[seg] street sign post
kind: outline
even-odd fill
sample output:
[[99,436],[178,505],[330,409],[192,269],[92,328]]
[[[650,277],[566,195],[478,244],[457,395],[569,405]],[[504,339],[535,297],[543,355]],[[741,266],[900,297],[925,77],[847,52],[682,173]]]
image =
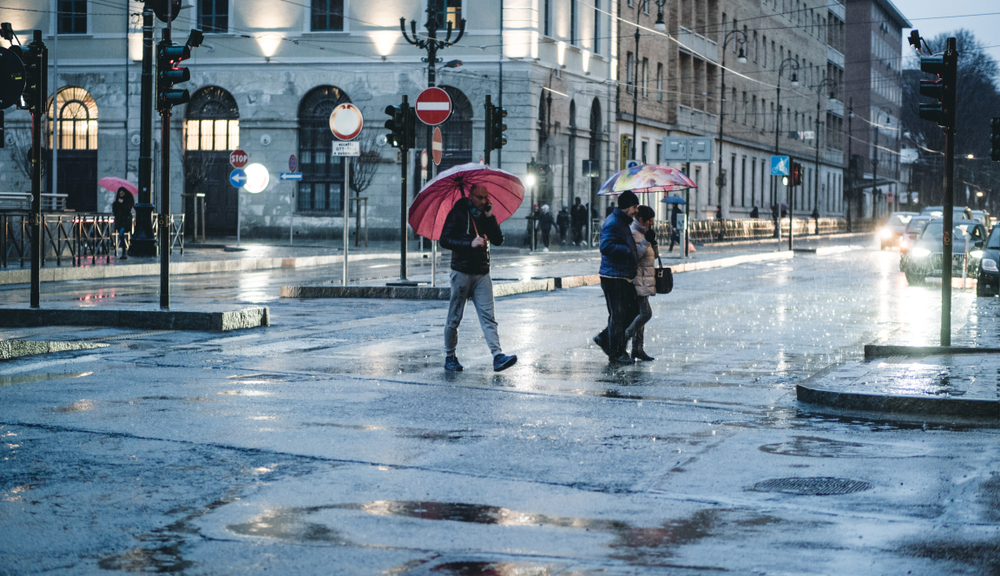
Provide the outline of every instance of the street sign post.
[[352,104],[346,103],[337,106],[330,115],[330,128],[335,138],[342,141],[333,143],[332,150],[332,156],[339,157],[345,157],[345,181],[343,189],[343,246],[344,250],[342,280],[342,285],[346,288],[348,279],[349,223],[350,187],[351,171],[350,158],[360,156],[360,143],[351,141],[360,134],[363,124],[363,116],[360,110]]
[[435,126],[442,123],[448,119],[452,111],[452,102],[450,96],[443,89],[435,87],[431,87],[424,90],[418,95],[415,105],[415,110],[418,118],[426,125]]
[[789,156],[771,156],[771,164],[770,175],[775,176],[782,175],[787,177],[790,173],[790,160]]
[[240,169],[246,166],[249,160],[249,156],[244,150],[240,149],[236,149],[230,153],[229,161],[232,166],[237,169]]

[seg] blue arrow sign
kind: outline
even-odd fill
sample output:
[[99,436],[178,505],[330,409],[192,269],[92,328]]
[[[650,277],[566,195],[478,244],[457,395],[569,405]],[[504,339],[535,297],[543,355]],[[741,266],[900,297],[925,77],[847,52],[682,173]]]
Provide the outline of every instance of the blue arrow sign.
[[771,156],[771,167],[770,174],[775,176],[780,175],[789,175],[790,160],[788,156]]
[[302,181],[303,173],[289,172],[291,173],[280,173],[279,178],[281,180],[289,180]]
[[231,185],[237,188],[240,188],[244,186],[247,180],[247,175],[243,169],[237,168],[232,171],[230,175],[230,179]]

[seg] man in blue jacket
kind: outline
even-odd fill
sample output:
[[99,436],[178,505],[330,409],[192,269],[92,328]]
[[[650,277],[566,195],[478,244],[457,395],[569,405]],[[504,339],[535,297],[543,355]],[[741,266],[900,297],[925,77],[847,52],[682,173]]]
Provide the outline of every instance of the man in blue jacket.
[[451,266],[451,296],[444,334],[446,356],[445,371],[462,371],[463,367],[457,359],[458,328],[462,320],[467,300],[471,299],[477,311],[486,341],[494,357],[493,364],[494,371],[498,372],[515,365],[517,357],[503,354],[500,344],[495,313],[492,282],[490,275],[490,244],[503,245],[504,237],[494,214],[488,191],[484,186],[476,185],[470,190],[468,198],[459,199],[448,215],[441,233],[440,243],[443,247],[452,251]]
[[609,315],[607,327],[593,339],[608,356],[612,364],[633,364],[633,359],[626,352],[627,340],[626,331],[639,312],[637,295],[633,280],[637,274],[637,248],[629,227],[640,205],[637,197],[632,191],[625,191],[618,197],[617,206],[602,224],[600,239],[601,264],[599,273]]

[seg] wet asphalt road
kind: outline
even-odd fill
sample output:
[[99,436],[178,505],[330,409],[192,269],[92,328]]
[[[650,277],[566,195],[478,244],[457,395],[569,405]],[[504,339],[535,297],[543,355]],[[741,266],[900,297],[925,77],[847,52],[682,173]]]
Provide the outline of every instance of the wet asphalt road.
[[[836,362],[861,360],[863,344],[879,341],[937,344],[940,296],[933,287],[907,287],[892,254],[865,249],[825,256],[797,254],[794,259],[676,275],[674,294],[653,298],[654,318],[647,328],[647,350],[657,361],[613,370],[589,339],[607,319],[601,291],[592,287],[499,299],[497,305],[504,350],[521,358],[516,367],[496,375],[472,309],[467,312],[458,353],[467,371],[448,375],[441,368],[445,302],[358,300],[279,300],[276,286],[330,273],[304,270],[178,278],[173,285],[214,301],[266,302],[271,307],[272,327],[237,333],[132,332],[108,328],[75,333],[111,345],[103,349],[25,358],[0,364],[0,574],[93,574],[111,571],[198,574],[715,574],[1000,574],[1000,483],[996,429],[932,422],[875,421],[824,414],[794,401],[794,383]],[[95,306],[157,297],[144,280],[128,278],[100,296],[94,283],[63,283],[47,287],[62,298],[94,298]],[[998,301],[956,291],[953,314],[956,332],[997,311]]]

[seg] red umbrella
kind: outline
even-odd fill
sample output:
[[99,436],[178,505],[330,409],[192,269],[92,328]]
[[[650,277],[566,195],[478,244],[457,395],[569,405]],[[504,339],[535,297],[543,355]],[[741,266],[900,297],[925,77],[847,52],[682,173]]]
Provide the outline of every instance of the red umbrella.
[[106,177],[99,180],[98,184],[107,190],[115,193],[120,188],[124,188],[134,195],[137,195],[137,186],[125,179],[116,177]]
[[471,189],[474,185],[482,185],[487,188],[493,208],[493,214],[499,223],[507,220],[517,209],[524,199],[524,186],[516,176],[507,172],[477,163],[469,163],[454,167],[439,174],[424,186],[409,208],[408,222],[418,235],[435,240],[439,240],[447,215],[459,199],[468,197]]

